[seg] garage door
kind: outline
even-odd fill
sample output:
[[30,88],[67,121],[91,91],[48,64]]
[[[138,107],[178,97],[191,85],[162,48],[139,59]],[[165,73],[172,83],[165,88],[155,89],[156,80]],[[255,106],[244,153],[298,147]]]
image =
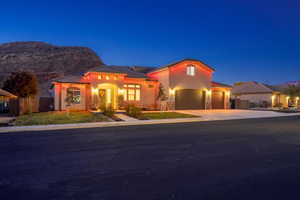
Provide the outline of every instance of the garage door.
[[177,90],[175,94],[175,109],[179,110],[182,109],[205,109],[205,91],[198,90],[192,89],[184,89],[180,90]]
[[224,109],[225,105],[224,104],[225,96],[225,92],[221,91],[213,91],[212,94],[212,109]]

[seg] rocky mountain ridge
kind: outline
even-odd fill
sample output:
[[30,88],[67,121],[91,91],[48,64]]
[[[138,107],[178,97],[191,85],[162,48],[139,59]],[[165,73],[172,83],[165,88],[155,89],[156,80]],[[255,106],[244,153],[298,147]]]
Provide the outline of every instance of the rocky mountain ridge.
[[76,75],[84,72],[91,68],[104,64],[94,51],[86,47],[57,46],[42,42],[14,42],[8,43],[0,44],[0,85],[11,72],[20,71],[30,71],[36,74],[40,83],[40,92],[42,96],[49,96],[49,86],[50,88],[52,78],[62,77],[66,75]]

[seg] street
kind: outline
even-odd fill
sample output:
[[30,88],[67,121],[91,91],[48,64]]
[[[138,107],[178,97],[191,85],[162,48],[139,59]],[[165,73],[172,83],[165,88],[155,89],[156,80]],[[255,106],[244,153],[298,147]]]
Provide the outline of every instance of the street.
[[225,121],[200,122],[172,124],[98,128],[36,132],[0,133],[0,200],[34,199],[43,200],[51,199],[100,200],[167,200],[237,199],[247,200],[270,199],[298,199],[300,194],[300,116],[261,119],[252,119]]

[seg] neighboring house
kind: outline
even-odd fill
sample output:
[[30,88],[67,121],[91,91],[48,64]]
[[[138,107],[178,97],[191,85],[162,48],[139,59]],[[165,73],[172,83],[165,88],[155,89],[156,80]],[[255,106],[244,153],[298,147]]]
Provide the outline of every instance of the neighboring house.
[[[102,106],[112,105],[116,109],[122,108],[127,104],[134,104],[140,107],[151,110],[159,109],[162,102],[157,98],[161,87],[166,92],[168,109],[225,109],[230,108],[229,102],[231,86],[211,81],[214,70],[200,61],[192,59],[185,59],[178,62],[174,63],[158,68],[137,67],[109,66],[105,65],[93,68],[89,70],[82,76],[69,76],[53,82],[54,87],[55,105],[55,110],[64,110],[68,108],[76,110],[83,110],[96,109]],[[70,105],[66,102],[67,97],[72,97],[72,102]]]
[[287,95],[283,94],[279,88],[265,84],[252,81],[253,82],[243,82],[234,84],[232,91],[232,97],[235,99],[249,102],[251,106],[249,107],[277,107],[281,106],[286,107],[288,106],[289,98]]
[[8,112],[9,99],[10,100],[12,98],[17,98],[16,96],[2,89],[0,89],[0,113],[7,112]]

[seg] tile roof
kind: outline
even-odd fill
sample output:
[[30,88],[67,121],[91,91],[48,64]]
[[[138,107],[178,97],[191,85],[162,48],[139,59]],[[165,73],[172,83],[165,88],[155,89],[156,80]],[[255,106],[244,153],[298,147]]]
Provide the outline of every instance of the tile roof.
[[13,94],[2,89],[0,89],[0,96],[3,96],[12,98],[16,98],[18,96],[13,95]]
[[54,82],[69,83],[83,83],[81,82],[80,81],[82,77],[81,75],[67,75],[69,76],[65,76],[61,78],[55,79]]
[[219,87],[228,88],[232,88],[232,86],[230,85],[225,84],[217,82],[212,81],[212,87]]
[[270,93],[279,91],[271,86],[264,84],[252,81],[253,82],[244,82],[237,84],[234,85],[232,91],[233,94],[241,94],[258,93]]
[[89,70],[87,71],[90,72],[98,72],[115,73],[125,74],[128,76],[126,77],[135,78],[147,78],[146,74],[140,71],[147,71],[147,67],[143,67],[143,68],[135,66],[131,67],[127,66],[123,66],[107,65],[101,65],[103,66],[96,67]]

